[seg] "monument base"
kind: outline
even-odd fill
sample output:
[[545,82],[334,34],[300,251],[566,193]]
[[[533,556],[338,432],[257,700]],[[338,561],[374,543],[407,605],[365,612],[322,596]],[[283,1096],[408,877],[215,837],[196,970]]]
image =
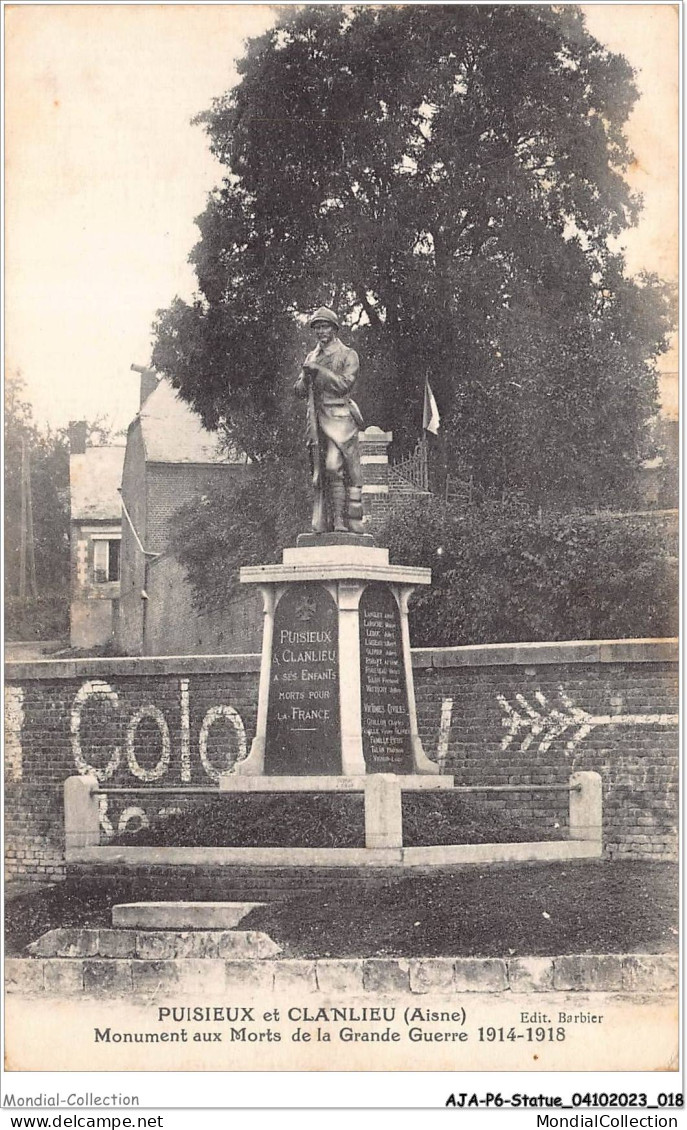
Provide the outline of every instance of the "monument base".
[[237,777],[362,777],[369,774],[389,774],[399,777],[440,773],[439,766],[426,757],[418,731],[408,624],[408,601],[414,587],[431,583],[429,569],[389,564],[388,549],[375,546],[371,536],[347,533],[301,534],[297,546],[284,549],[282,565],[254,566],[241,569],[241,582],[259,584],[263,594],[265,617],[256,733],[249,757],[235,767]]
[[342,545],[350,546],[371,547],[375,545],[373,537],[369,534],[358,534],[350,532],[333,532],[319,533],[310,532],[297,535],[297,548]]

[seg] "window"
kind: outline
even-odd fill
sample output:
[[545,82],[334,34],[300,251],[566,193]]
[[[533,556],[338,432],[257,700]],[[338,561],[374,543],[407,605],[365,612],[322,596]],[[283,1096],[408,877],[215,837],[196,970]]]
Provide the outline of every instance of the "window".
[[94,579],[96,583],[106,583],[120,580],[120,539],[105,539],[99,538],[93,542],[93,559]]

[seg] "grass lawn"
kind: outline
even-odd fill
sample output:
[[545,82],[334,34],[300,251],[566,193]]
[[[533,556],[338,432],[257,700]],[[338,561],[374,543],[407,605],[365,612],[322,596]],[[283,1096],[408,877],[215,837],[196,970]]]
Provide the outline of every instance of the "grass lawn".
[[[316,893],[299,894],[253,911],[241,928],[264,930],[282,946],[286,957],[462,956],[552,955],[570,953],[666,952],[677,948],[678,908],[678,873],[676,864],[594,860],[553,863],[474,865],[403,874],[379,885],[330,884]],[[127,900],[112,886],[106,892],[84,895],[77,884],[64,883],[43,891],[23,894],[6,903],[6,954],[19,955],[25,946],[50,928],[76,925],[109,926],[111,904]]]

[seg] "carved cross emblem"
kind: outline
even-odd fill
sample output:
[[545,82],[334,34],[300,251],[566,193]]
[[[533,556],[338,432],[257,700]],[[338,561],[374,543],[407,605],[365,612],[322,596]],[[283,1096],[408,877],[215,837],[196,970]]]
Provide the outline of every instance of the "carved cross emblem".
[[296,618],[305,622],[309,621],[314,617],[316,610],[316,603],[314,599],[305,595],[299,602],[296,607]]

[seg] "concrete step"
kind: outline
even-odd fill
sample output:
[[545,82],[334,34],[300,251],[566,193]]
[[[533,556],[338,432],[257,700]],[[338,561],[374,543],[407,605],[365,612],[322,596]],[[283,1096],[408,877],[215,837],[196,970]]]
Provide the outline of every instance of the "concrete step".
[[114,928],[180,930],[220,929],[229,930],[235,928],[252,910],[266,904],[259,902],[141,902],[115,905],[112,909],[112,923]]
[[387,868],[351,868],[307,867],[275,868],[235,866],[203,868],[171,865],[140,866],[119,864],[81,864],[68,866],[66,882],[78,890],[80,898],[92,894],[102,896],[111,891],[118,903],[158,902],[176,900],[187,902],[237,902],[268,903],[306,894],[314,897],[327,889],[350,890],[362,886],[367,889],[392,884],[400,879],[398,872]]
[[265,932],[228,930],[138,930],[132,929],[75,927],[52,929],[27,947],[27,953],[34,957],[49,958],[134,958],[152,961],[159,961],[180,958],[216,958],[230,960],[260,960],[275,957],[282,950]]

